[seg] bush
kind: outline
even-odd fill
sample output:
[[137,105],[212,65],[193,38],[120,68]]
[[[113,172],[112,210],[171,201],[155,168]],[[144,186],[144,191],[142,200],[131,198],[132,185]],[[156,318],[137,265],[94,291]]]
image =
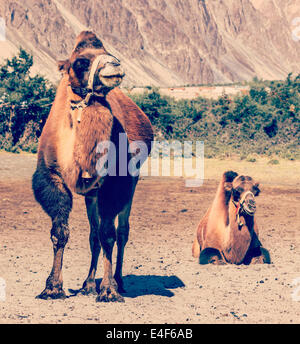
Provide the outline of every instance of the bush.
[[0,67],[0,149],[4,149],[8,151],[14,151],[23,150],[31,152],[36,152],[38,139],[46,120],[55,95],[55,88],[45,79],[37,74],[35,77],[30,76],[30,69],[33,64],[33,60],[32,56],[22,49],[20,49],[18,55],[11,59],[7,59]]
[[250,156],[251,157],[249,157],[245,160],[248,162],[256,162],[257,161],[255,157]]
[[[216,100],[203,98],[198,98],[191,100],[179,100],[161,95],[158,88],[147,87],[143,94],[132,94],[131,98],[148,116],[154,128],[156,139],[205,141],[205,154],[207,158],[238,156],[242,159],[246,159],[254,155],[277,156],[292,160],[300,159],[299,145],[300,141],[300,75],[293,77],[290,73],[284,81],[264,81],[257,78],[251,82],[249,94],[236,96],[232,100],[228,95],[224,94]],[[17,152],[21,150],[31,152],[37,152],[38,140],[46,120],[55,95],[55,88],[45,79],[38,75],[31,77],[30,72],[33,62],[33,57],[21,48],[18,55],[0,65],[0,149]]]
[[278,165],[279,164],[279,160],[275,159],[272,159],[267,163],[273,165]]
[[250,84],[250,90],[248,95],[240,95],[231,99],[225,94],[216,100],[201,98],[190,100],[178,100],[160,95],[158,90],[149,88],[144,94],[131,96],[134,101],[142,108],[149,117],[154,127],[156,135],[159,139],[194,140],[204,141],[206,157],[234,156],[238,155],[243,159],[252,154],[256,154],[268,156],[276,155],[283,158],[300,159],[299,149],[300,139],[300,95],[300,75],[293,78],[290,73],[285,81],[271,81],[253,80]]

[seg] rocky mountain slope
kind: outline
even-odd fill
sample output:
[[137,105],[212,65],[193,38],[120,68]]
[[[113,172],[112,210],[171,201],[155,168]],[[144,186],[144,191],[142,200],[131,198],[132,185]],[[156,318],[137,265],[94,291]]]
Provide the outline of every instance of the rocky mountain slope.
[[149,85],[170,86],[188,84],[213,83],[221,83],[251,79],[255,76],[266,79],[282,79],[290,72],[300,72],[300,42],[292,39],[293,19],[300,16],[300,2],[296,0],[116,0],[27,0],[20,1],[11,0],[0,0],[0,16],[6,20],[6,40],[0,43],[0,56],[4,58],[10,56],[17,51],[19,46],[31,51],[35,58],[34,72],[40,72],[55,82],[59,79],[55,61],[67,57],[72,49],[76,35],[83,29],[93,29],[103,41],[108,50],[120,58],[124,64],[127,74],[124,85]]

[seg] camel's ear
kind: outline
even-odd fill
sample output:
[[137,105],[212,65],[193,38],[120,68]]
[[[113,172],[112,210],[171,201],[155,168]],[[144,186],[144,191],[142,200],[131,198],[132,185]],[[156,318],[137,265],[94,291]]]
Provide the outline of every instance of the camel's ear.
[[223,175],[224,184],[225,200],[227,205],[231,196],[232,188],[232,183],[236,176],[238,176],[238,174],[236,172],[232,171],[226,171]]
[[224,182],[228,182],[231,183],[238,175],[239,174],[233,171],[226,171],[223,176],[224,176]]
[[224,190],[225,200],[225,204],[227,205],[230,199],[232,192],[232,182],[224,182]]
[[57,62],[58,66],[58,70],[62,72],[68,72],[70,67],[70,62],[67,58],[67,60],[62,60]]
[[225,182],[224,184],[224,188],[225,192],[231,192],[232,188],[232,183],[230,182]]
[[254,184],[253,187],[253,192],[254,196],[258,196],[260,194],[261,190],[259,188],[259,183],[258,182]]

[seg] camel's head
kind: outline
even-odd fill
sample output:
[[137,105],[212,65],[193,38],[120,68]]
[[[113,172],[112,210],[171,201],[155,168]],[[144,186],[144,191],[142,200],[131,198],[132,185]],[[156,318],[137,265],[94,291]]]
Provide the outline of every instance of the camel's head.
[[254,216],[256,209],[256,204],[255,197],[259,195],[260,191],[259,187],[259,183],[255,182],[250,176],[239,175],[233,171],[229,171],[224,174],[225,176],[225,181],[224,186],[226,191],[229,192],[234,203],[239,205],[239,208],[247,214],[251,216]]
[[119,60],[107,52],[102,43],[93,32],[83,31],[78,37],[70,59],[59,62],[59,70],[69,75],[70,84],[74,92],[80,95],[85,95],[88,93],[92,93],[98,96],[104,96],[112,89],[120,85],[125,74]]

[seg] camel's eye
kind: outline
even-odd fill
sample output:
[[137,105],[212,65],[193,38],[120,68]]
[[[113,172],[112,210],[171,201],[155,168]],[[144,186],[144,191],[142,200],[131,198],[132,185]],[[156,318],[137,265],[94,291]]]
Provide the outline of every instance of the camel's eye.
[[87,71],[90,65],[90,60],[86,58],[80,58],[76,59],[72,66],[75,72],[78,76],[79,77],[83,76],[83,73]]
[[237,201],[239,200],[240,196],[243,192],[243,188],[239,187],[236,188],[232,190],[234,200]]
[[254,195],[254,196],[258,196],[260,192],[259,185],[257,182],[256,184],[254,184],[252,191]]

